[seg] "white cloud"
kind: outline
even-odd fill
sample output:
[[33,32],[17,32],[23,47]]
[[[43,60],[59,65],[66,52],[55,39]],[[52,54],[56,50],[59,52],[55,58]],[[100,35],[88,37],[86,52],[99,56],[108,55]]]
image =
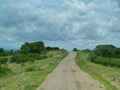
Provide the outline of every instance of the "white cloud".
[[14,46],[13,49],[17,47],[22,43],[26,41],[34,41],[39,40],[48,41],[45,43],[55,46],[59,46],[64,47],[69,49],[74,47],[81,48],[92,48],[96,45],[101,44],[112,44],[119,45],[117,44],[120,43],[119,37],[120,39],[120,24],[119,26],[120,20],[120,8],[118,2],[111,0],[102,0],[104,1],[96,0],[90,0],[92,1],[86,0],[56,0],[50,0],[52,1],[46,0],[41,0],[37,1],[31,0],[19,0],[21,1],[15,0],[10,0],[12,1],[6,0],[0,0],[0,34],[1,38],[0,39],[1,43],[0,47]]

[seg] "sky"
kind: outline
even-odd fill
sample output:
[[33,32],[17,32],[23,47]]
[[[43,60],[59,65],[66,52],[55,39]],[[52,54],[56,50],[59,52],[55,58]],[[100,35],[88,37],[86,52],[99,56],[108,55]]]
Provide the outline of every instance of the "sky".
[[45,45],[56,46],[70,50],[74,48],[83,49],[87,49],[85,48],[91,49],[95,48],[96,45],[107,44],[111,44],[120,47],[120,0],[0,0],[0,47],[2,47],[6,49],[19,49],[21,45],[25,42],[42,41],[40,40],[44,41]]

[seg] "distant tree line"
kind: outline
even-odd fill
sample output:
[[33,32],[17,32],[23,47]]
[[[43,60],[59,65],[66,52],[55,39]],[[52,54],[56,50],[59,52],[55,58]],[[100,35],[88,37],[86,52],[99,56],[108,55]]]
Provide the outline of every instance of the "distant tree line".
[[2,48],[0,48],[0,56],[5,56],[12,55],[18,51],[10,50],[5,50]]
[[54,50],[60,50],[60,48],[58,47],[52,47],[48,46],[45,48],[47,51]]
[[65,50],[63,49],[58,48],[60,47],[55,47],[47,46],[45,47],[44,43],[41,41],[37,41],[39,42],[34,42],[30,43],[26,42],[26,43],[22,45],[19,52],[22,53],[41,53],[45,51],[58,50]]
[[37,42],[33,42],[29,43],[31,42],[26,42],[22,45],[21,46],[19,50],[5,50],[2,48],[0,48],[0,74],[3,73],[8,73],[6,72],[10,71],[8,66],[7,68],[7,64],[10,63],[17,63],[23,65],[21,66],[25,65],[26,62],[32,62],[32,63],[37,60],[42,60],[46,58],[51,57],[51,55],[49,55],[48,56],[47,51],[56,50],[63,50],[65,49],[61,49],[58,47],[53,47],[47,46],[47,47],[45,46],[43,41],[35,41]]
[[55,50],[63,50],[65,49],[61,49],[58,47],[51,47],[49,46],[45,47],[44,42],[40,41],[35,41],[37,42],[31,42],[33,43],[26,42],[22,45],[21,46],[20,50],[16,50],[18,51],[11,50],[7,51],[2,48],[0,48],[0,57],[1,55],[0,60],[0,64],[4,64],[8,62],[8,59],[10,63],[14,62],[21,63],[30,61],[30,62],[34,61],[34,59],[40,60],[41,59],[47,58],[46,52],[48,51]]
[[64,50],[66,49],[61,49],[58,47],[56,47],[46,46],[46,48],[43,41],[37,41],[35,42],[31,42],[33,43],[25,42],[22,46],[21,44],[20,50],[15,51],[13,50],[9,50],[7,51],[2,48],[0,48],[0,56],[5,56],[12,55],[18,53],[28,54],[31,53],[39,53],[39,54],[46,51],[57,50]]

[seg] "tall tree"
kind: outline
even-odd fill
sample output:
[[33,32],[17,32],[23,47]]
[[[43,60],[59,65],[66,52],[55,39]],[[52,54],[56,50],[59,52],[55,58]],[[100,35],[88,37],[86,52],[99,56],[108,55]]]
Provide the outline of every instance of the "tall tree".
[[42,41],[38,41],[38,42],[29,43],[27,42],[21,46],[20,52],[25,53],[42,53],[40,52],[44,51],[44,47],[45,49],[44,44]]

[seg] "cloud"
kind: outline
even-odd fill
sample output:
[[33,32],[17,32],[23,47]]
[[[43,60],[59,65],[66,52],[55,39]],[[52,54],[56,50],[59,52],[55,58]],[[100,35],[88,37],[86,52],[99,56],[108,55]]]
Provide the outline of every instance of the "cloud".
[[59,0],[50,0],[52,1],[46,0],[38,0],[40,1],[32,0],[0,0],[0,39],[1,43],[0,47],[9,48],[19,48],[21,44],[27,41],[34,41],[41,40],[45,41],[47,46],[48,45],[59,46],[63,48],[71,49],[75,47],[80,49],[89,48],[94,48],[95,45],[102,44],[113,44],[119,46],[120,40],[119,41],[120,27],[119,25],[120,21],[120,13],[119,0],[106,0],[102,1],[98,0]]

